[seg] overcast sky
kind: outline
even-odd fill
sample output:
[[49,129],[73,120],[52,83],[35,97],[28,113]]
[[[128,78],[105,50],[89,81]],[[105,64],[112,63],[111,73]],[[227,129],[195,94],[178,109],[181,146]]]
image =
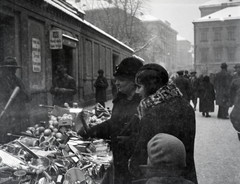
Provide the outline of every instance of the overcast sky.
[[148,10],[150,14],[164,21],[166,20],[166,21],[170,22],[172,28],[176,30],[179,34],[179,36],[180,36],[187,39],[188,40],[193,44],[194,37],[192,36],[194,35],[193,30],[193,26],[192,22],[197,19],[201,17],[200,16],[199,6],[211,0],[148,0],[150,1]]

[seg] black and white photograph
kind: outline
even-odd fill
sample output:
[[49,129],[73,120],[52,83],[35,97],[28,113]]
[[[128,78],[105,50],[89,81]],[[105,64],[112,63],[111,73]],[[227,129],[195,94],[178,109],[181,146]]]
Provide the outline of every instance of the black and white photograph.
[[240,0],[0,0],[0,184],[240,184]]

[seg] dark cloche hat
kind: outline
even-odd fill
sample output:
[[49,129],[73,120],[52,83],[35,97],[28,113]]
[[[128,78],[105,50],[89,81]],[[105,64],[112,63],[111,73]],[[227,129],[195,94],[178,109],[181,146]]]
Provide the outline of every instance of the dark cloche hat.
[[5,58],[4,61],[0,66],[0,68],[8,68],[6,67],[11,68],[21,68],[23,67],[19,66],[17,62],[15,57],[11,57],[9,56]]
[[229,66],[225,63],[222,63],[221,66],[221,68],[227,68]]
[[123,59],[119,65],[117,66],[116,67],[115,71],[113,75],[116,77],[120,76],[123,77],[131,78],[135,78],[135,76],[138,71],[143,65],[142,61],[135,57],[129,57],[124,59]]
[[168,82],[169,78],[168,73],[166,69],[160,65],[155,63],[149,63],[145,65],[140,68],[139,71],[148,70],[152,70],[156,71],[158,75],[162,80],[162,81],[164,84]]

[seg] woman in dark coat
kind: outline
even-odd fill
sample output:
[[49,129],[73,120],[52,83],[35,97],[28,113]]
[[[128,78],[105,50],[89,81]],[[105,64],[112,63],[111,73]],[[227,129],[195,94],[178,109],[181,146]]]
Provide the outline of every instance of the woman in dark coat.
[[[135,84],[135,75],[140,67],[143,65],[141,61],[134,57],[130,57],[123,60],[116,68],[114,75],[116,79],[116,85],[118,89],[118,93],[116,97],[113,101],[113,105],[112,114],[110,119],[100,124],[93,127],[88,131],[88,135],[81,129],[79,133],[82,137],[90,136],[98,138],[111,139],[111,149],[113,154],[114,174],[114,184],[131,184],[132,180],[132,176],[128,170],[128,160],[132,154],[135,143],[133,138],[128,135],[135,135],[130,131],[127,127],[131,127],[128,122],[135,123],[136,121],[136,128],[140,120],[135,118],[137,113],[137,108],[141,99],[138,94],[135,94],[136,87]],[[119,136],[126,138],[128,140],[121,140]],[[135,121],[129,121],[133,119]]]
[[138,166],[147,164],[147,143],[152,137],[159,133],[166,133],[176,137],[182,141],[186,149],[186,161],[187,165],[183,172],[182,176],[186,179],[198,184],[197,180],[194,159],[195,122],[195,113],[193,107],[183,98],[179,89],[173,84],[168,82],[168,73],[162,66],[153,63],[151,64],[146,64],[141,68],[136,76],[135,81],[137,88],[136,92],[143,98],[140,103],[139,110],[141,119],[139,127],[140,127],[140,131],[134,152],[129,162],[129,171],[138,179],[144,176]]
[[215,93],[213,84],[210,81],[210,80],[209,76],[204,76],[198,90],[198,95],[200,100],[199,107],[199,111],[203,113],[201,114],[206,117],[212,117],[209,114],[209,112],[214,112],[214,107]]

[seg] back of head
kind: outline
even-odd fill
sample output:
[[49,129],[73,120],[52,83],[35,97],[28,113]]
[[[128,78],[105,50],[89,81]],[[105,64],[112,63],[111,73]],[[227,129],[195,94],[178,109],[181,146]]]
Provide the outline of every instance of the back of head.
[[98,72],[98,74],[104,74],[104,71],[101,69],[99,69]]
[[162,86],[168,83],[169,79],[168,73],[167,72],[161,65],[154,63],[150,63],[141,67],[136,75],[135,82],[136,84],[140,84],[144,85],[145,89],[146,95],[150,95],[154,93]]
[[163,133],[160,133],[156,135],[148,142],[147,146],[148,156],[148,166],[154,167],[157,168],[161,168],[165,167],[169,169],[181,169],[185,167],[186,165],[186,153],[185,148],[183,144],[179,139],[172,135]]
[[183,76],[184,72],[183,70],[179,70],[181,71],[177,71],[177,73],[179,76]]
[[210,80],[209,76],[204,76],[202,80],[204,82],[209,82]]
[[228,65],[226,63],[222,63],[221,65],[221,69],[227,69]]
[[126,78],[130,80],[134,80],[135,78],[135,76],[138,71],[143,65],[142,61],[135,57],[130,57],[123,59],[119,65],[115,67],[117,68],[116,69],[113,75],[116,77],[121,77]]

